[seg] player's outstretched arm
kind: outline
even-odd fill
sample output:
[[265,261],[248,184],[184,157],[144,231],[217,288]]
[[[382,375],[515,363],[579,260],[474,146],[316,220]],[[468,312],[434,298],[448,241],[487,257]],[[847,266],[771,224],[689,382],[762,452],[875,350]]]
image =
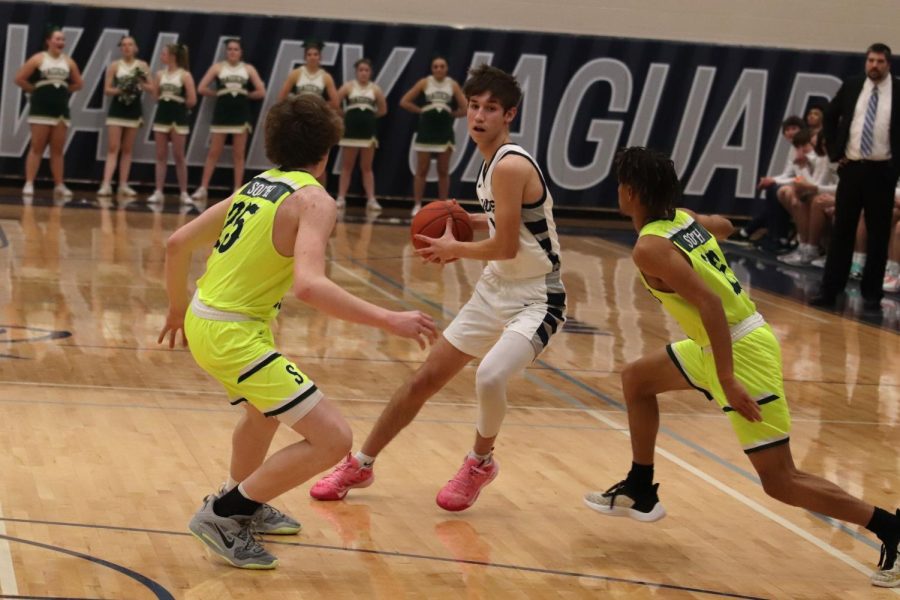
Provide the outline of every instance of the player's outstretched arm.
[[718,240],[722,240],[728,238],[734,231],[734,226],[730,220],[720,215],[712,215],[698,214],[688,209],[680,208],[689,214]]
[[436,339],[437,331],[432,317],[419,311],[396,312],[388,310],[354,296],[329,279],[325,273],[327,244],[335,223],[337,209],[333,199],[321,188],[310,186],[299,191],[299,223],[294,252],[295,266],[293,292],[296,297],[326,314],[348,321],[379,328],[399,336],[416,340],[422,348]]
[[169,306],[165,324],[158,338],[158,343],[163,343],[168,336],[168,346],[174,348],[178,331],[182,330],[182,344],[187,345],[183,330],[185,314],[189,303],[189,295],[187,283],[192,253],[198,248],[212,245],[220,235],[227,212],[231,205],[231,197],[211,207],[195,219],[181,227],[170,236],[166,244],[165,275]]
[[689,259],[668,240],[657,236],[646,236],[639,238],[633,252],[634,262],[645,276],[659,281],[697,308],[710,341],[718,378],[731,407],[749,421],[761,421],[760,408],[749,396],[746,390],[734,376],[731,334],[721,299],[709,288],[689,264]]

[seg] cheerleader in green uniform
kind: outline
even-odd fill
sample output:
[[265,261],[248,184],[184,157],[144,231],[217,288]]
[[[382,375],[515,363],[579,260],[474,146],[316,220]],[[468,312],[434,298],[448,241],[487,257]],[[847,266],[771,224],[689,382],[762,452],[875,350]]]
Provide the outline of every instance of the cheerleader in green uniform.
[[[232,38],[225,41],[226,49],[226,60],[212,65],[198,84],[198,91],[200,95],[216,97],[216,101],[211,126],[211,139],[200,186],[191,196],[194,200],[203,200],[207,197],[209,183],[225,143],[226,136],[230,134],[232,139],[234,189],[238,189],[243,183],[244,168],[248,135],[252,128],[250,122],[251,114],[250,101],[265,98],[265,86],[254,66],[242,61],[242,47],[240,39]],[[215,82],[215,89],[209,86]]]
[[[312,94],[323,97],[336,111],[339,107],[339,103],[337,91],[333,77],[325,69],[321,68],[321,51],[323,47],[322,42],[312,39],[304,41],[304,64],[290,72],[278,96],[278,102],[292,95]],[[328,169],[325,169],[317,179],[324,188],[327,183]]]
[[304,50],[304,64],[290,72],[278,96],[278,102],[293,94],[297,95],[310,94],[324,97],[333,108],[337,109],[339,105],[338,95],[333,77],[324,69],[320,66],[323,44],[317,40],[307,40],[303,42]]
[[150,69],[146,62],[136,58],[137,50],[135,39],[131,36],[123,36],[119,43],[122,58],[111,63],[107,69],[104,90],[105,94],[111,97],[108,115],[106,122],[108,134],[107,156],[102,183],[98,191],[98,196],[108,196],[112,194],[111,180],[116,169],[118,157],[121,149],[121,160],[119,164],[119,194],[132,197],[137,194],[127,183],[131,165],[133,148],[137,133],[143,122],[141,96],[143,91],[152,91],[152,83],[150,79]]
[[50,166],[55,186],[54,195],[67,198],[72,196],[72,192],[63,184],[64,160],[63,154],[70,117],[68,102],[71,93],[81,89],[83,83],[79,69],[72,59],[63,52],[65,45],[65,34],[57,27],[49,28],[45,41],[45,50],[30,57],[16,74],[15,83],[30,95],[28,120],[31,131],[31,146],[26,161],[25,183],[22,195],[29,197],[33,195],[35,178],[39,169],[45,149],[50,144]]
[[158,101],[153,127],[156,146],[155,192],[146,200],[151,203],[162,202],[164,198],[163,189],[168,164],[168,148],[170,141],[175,161],[177,179],[180,190],[180,199],[183,204],[191,204],[191,199],[187,192],[187,168],[185,158],[186,137],[189,132],[189,112],[196,104],[197,99],[194,79],[189,71],[188,48],[185,44],[167,44],[162,51],[160,59],[166,68],[157,72],[153,91]]
[[[414,181],[414,206],[412,212],[413,216],[421,209],[430,163],[433,156],[437,158],[438,187],[439,200],[447,199],[449,192],[449,165],[454,146],[455,137],[453,128],[455,119],[465,116],[467,103],[458,83],[448,76],[448,64],[445,58],[436,55],[431,62],[431,75],[421,79],[403,96],[400,102],[400,107],[419,115],[418,126],[414,143],[417,159]],[[420,96],[424,98],[424,103],[420,105],[416,101]]]
[[346,100],[344,111],[345,130],[343,139],[339,142],[343,152],[342,170],[340,176],[337,204],[340,209],[346,205],[345,199],[356,160],[359,155],[364,189],[367,196],[367,210],[380,210],[381,208],[375,197],[375,185],[372,167],[376,145],[376,119],[387,114],[386,100],[380,87],[372,81],[372,63],[368,58],[362,58],[355,63],[356,75],[355,80],[344,84],[338,91],[339,102]]

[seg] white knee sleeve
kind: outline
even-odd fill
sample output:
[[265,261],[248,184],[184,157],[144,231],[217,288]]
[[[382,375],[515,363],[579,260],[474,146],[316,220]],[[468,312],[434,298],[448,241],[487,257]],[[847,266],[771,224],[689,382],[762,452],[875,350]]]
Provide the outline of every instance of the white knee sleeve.
[[530,340],[515,332],[505,332],[480,363],[476,373],[476,387],[479,409],[479,414],[476,426],[479,434],[486,438],[494,437],[498,434],[506,412],[507,404],[506,392],[509,379],[524,370],[535,358],[534,350]]

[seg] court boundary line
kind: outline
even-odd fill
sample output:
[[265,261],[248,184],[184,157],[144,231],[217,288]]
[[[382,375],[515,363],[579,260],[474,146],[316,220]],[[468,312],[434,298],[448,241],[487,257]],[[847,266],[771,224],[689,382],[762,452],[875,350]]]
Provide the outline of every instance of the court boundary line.
[[[376,555],[394,558],[405,558],[453,564],[462,564],[507,570],[565,577],[576,577],[623,584],[666,589],[747,600],[764,600],[764,597],[747,595],[733,592],[726,592],[673,584],[596,574],[494,562],[397,551],[382,550],[371,548],[356,548],[307,542],[293,542],[265,537],[266,544],[270,544],[300,548]],[[0,522],[5,521],[18,523],[128,532],[186,537],[192,536],[189,532],[95,524],[0,517]],[[7,536],[15,541],[61,551],[81,557],[81,553],[29,540]]]
[[7,594],[15,596],[19,593],[15,571],[10,548],[8,542],[2,537],[7,534],[4,521],[4,516],[2,504],[0,504],[0,595]]
[[[198,407],[179,405],[175,406],[125,403],[112,403],[54,400],[14,399],[0,399],[0,404],[34,404],[99,408],[149,410],[166,410],[178,412],[207,412],[234,413],[230,406],[214,407]],[[861,421],[796,417],[792,416],[792,423],[878,427],[893,424],[879,421]],[[711,411],[693,412],[682,412],[660,411],[660,415],[674,419],[698,419],[728,421],[728,416]],[[561,407],[549,407],[533,405],[523,405],[509,404],[506,409],[511,410],[540,412],[558,412],[578,414],[583,413],[585,409],[577,406]],[[108,391],[140,391],[148,393],[165,393],[178,390],[164,390],[152,388],[122,388],[114,386],[81,386],[74,384],[73,389],[87,388]],[[366,404],[389,404],[389,399],[343,397],[328,395],[329,399],[335,402]],[[476,408],[478,404],[471,402],[428,401],[428,406],[443,407]],[[180,392],[186,394],[223,396],[219,392],[205,391]],[[606,410],[592,409],[613,414],[621,414],[622,410],[614,409]],[[8,383],[14,384],[19,382],[6,382],[0,381],[0,385]],[[431,422],[443,422],[435,419]],[[35,383],[26,385],[41,385]],[[355,417],[361,419],[366,417]]]
[[[807,531],[752,500],[747,498],[751,504],[746,505],[779,524],[777,520],[771,519],[767,513],[784,521],[795,529],[787,528],[804,539],[809,535],[809,541],[824,550],[830,555],[832,551],[843,557],[841,560],[864,574],[871,575],[873,571],[833,546],[822,541]],[[688,440],[664,427],[660,427],[659,432],[664,434],[712,459],[722,465],[758,484],[759,479],[745,470],[705,448]],[[598,390],[540,359],[536,359],[536,363],[547,366],[550,371],[623,412],[627,412],[625,405],[607,396]],[[448,310],[415,291],[407,289],[403,285],[377,270],[354,259],[350,263],[367,271],[383,281],[396,288],[402,289],[418,300],[444,314],[454,314]],[[878,549],[880,546],[838,521],[811,511],[800,509],[832,527],[849,535],[854,539],[870,547]],[[563,394],[588,411],[592,409],[570,395],[550,384],[546,384],[563,400]],[[354,273],[355,278],[391,297],[397,297]],[[724,487],[729,489],[735,494],[742,494],[723,483],[718,482]],[[682,460],[685,464],[700,473],[706,473]],[[900,588],[894,588],[894,592],[900,595]],[[409,303],[401,299],[400,302],[409,307]],[[706,474],[712,480],[717,480]],[[345,271],[350,271],[342,266]],[[831,550],[825,550],[825,546]]]
[[[68,549],[63,547],[9,535],[1,534],[0,539],[20,543],[71,556],[108,568],[125,576],[141,585],[155,595],[158,600],[175,600],[174,596],[163,586],[152,579],[136,571],[104,559],[89,554]],[[21,520],[1,518],[3,520],[13,522],[23,522]]]

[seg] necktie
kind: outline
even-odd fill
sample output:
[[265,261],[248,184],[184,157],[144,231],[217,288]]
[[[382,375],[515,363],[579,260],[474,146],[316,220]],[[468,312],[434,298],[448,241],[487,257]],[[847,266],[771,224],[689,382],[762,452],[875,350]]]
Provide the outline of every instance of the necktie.
[[861,155],[865,158],[871,156],[874,138],[874,131],[875,119],[877,111],[878,101],[878,87],[873,87],[866,111],[860,146]]

